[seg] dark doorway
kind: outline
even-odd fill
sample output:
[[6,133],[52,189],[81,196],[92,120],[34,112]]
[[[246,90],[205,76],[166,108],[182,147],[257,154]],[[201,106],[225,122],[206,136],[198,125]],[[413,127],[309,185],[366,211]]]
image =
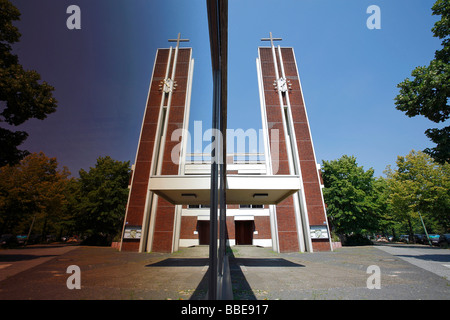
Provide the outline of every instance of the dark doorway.
[[236,245],[252,245],[253,236],[254,222],[252,221],[235,221],[235,233]]
[[199,240],[199,244],[202,245],[209,245],[210,239],[210,222],[208,221],[198,221],[197,224],[197,228]]

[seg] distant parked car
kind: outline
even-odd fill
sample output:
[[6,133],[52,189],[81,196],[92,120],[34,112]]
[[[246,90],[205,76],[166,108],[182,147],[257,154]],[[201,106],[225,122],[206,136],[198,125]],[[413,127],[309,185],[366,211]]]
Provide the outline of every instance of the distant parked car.
[[414,234],[414,239],[415,243],[423,244],[427,244],[428,242],[425,234]]
[[42,235],[38,234],[34,234],[30,236],[27,242],[28,246],[30,244],[35,244],[40,243],[42,239]]
[[402,242],[408,243],[409,241],[409,235],[400,235],[399,239],[401,243]]
[[71,236],[73,237],[69,237],[66,241],[68,243],[77,243],[79,241],[78,236]]
[[27,235],[17,235],[16,237],[18,244],[22,244],[21,245],[25,243],[27,238]]
[[16,236],[15,236],[11,234],[2,234],[0,238],[0,245],[3,246],[10,246],[17,245],[18,243]]
[[444,234],[440,235],[438,243],[440,247],[445,248],[446,248],[450,247],[450,234]]
[[430,240],[432,244],[433,245],[437,245],[439,244],[439,240],[440,238],[439,234],[430,234],[428,235]]

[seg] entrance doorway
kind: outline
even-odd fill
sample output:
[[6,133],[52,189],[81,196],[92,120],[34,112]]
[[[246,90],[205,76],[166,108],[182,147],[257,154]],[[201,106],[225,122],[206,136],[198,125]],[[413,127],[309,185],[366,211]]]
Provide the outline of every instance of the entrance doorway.
[[236,245],[252,245],[253,235],[254,225],[254,221],[235,221],[235,235]]
[[199,241],[199,245],[209,245],[210,239],[210,222],[208,221],[198,221],[197,224],[197,228]]

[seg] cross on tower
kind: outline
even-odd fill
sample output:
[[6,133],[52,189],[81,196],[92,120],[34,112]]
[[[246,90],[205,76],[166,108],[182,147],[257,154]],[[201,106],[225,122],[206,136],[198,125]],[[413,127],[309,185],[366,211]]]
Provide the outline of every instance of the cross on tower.
[[181,39],[181,33],[178,33],[178,35],[177,39],[170,39],[167,41],[172,42],[177,42],[177,46],[176,46],[178,49],[180,42],[188,42],[191,40],[187,39]]
[[274,47],[273,41],[282,41],[282,38],[273,38],[272,33],[271,31],[270,33],[270,37],[268,38],[262,38],[261,41],[269,41],[271,42],[271,46]]

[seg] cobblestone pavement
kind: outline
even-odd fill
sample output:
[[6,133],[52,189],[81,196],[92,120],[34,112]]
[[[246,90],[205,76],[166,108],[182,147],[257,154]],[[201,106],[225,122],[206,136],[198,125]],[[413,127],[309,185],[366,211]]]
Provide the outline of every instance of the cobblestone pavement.
[[[194,300],[205,299],[207,290],[208,246],[184,248],[174,254],[120,252],[115,249],[106,247],[86,247],[80,246],[57,252],[40,249],[39,254],[31,249],[18,249],[19,253],[8,250],[0,251],[0,276],[0,294],[0,300],[107,300]],[[269,249],[251,246],[235,246],[229,251],[231,276],[234,299],[239,300],[350,300],[400,300],[433,299],[448,300],[450,296],[450,283],[446,278],[373,246],[355,247],[346,247],[330,252],[277,254]],[[66,270],[71,264],[80,267],[81,289],[68,289],[66,281],[73,275]],[[372,283],[371,276],[376,275],[368,271],[369,266],[377,266],[380,276],[380,289],[368,289],[367,282]],[[9,268],[13,268],[24,260],[36,262],[28,268],[7,274]],[[437,248],[436,254],[448,255],[449,250]]]

